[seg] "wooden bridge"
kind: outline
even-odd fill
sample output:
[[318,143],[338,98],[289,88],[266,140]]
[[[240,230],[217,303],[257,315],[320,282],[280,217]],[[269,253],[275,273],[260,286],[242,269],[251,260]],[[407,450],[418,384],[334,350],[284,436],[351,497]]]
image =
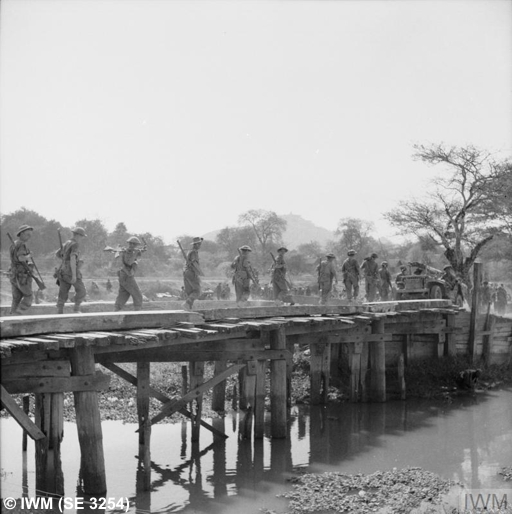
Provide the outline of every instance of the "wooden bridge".
[[[201,417],[203,394],[212,388],[212,409],[224,411],[226,378],[238,374],[240,393],[240,408],[244,413],[241,431],[243,438],[263,439],[265,404],[269,376],[271,433],[272,438],[286,438],[293,352],[297,346],[310,348],[312,404],[326,402],[330,380],[339,378],[341,361],[347,365],[351,401],[385,401],[392,392],[405,399],[404,367],[413,360],[469,352],[485,355],[489,363],[509,360],[512,341],[512,320],[494,317],[482,319],[471,344],[468,340],[469,314],[455,309],[446,299],[354,305],[325,306],[303,305],[280,307],[250,303],[244,308],[231,307],[219,302],[209,302],[207,308],[191,312],[165,309],[165,304],[156,305],[159,310],[132,312],[108,312],[109,305],[89,305],[90,313],[57,315],[48,314],[0,318],[0,351],[2,375],[1,402],[36,443],[36,489],[63,495],[63,479],[60,469],[60,444],[63,433],[63,396],[65,392],[74,392],[77,428],[81,451],[81,477],[84,494],[102,496],[107,489],[98,393],[109,388],[109,376],[96,369],[99,363],[136,387],[140,457],[145,471],[145,487],[150,487],[150,438],[152,425],[177,412],[191,418],[192,440],[199,440],[200,426],[222,436]],[[170,398],[150,386],[150,362],[188,362],[187,386],[181,398]],[[18,405],[12,395],[35,393],[35,421]],[[160,412],[151,419],[149,413],[150,396],[163,403]],[[214,361],[214,377],[204,381],[205,362]],[[118,365],[127,362],[137,363],[137,374],[132,375]]]

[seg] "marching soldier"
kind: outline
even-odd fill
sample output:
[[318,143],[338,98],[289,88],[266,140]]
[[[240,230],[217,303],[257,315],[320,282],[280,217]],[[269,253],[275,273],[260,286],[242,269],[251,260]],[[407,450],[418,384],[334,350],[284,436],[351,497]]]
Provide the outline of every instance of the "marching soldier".
[[294,306],[293,298],[289,293],[289,285],[286,276],[287,269],[284,259],[284,255],[289,249],[282,247],[277,250],[278,255],[273,264],[271,273],[273,290],[274,296],[274,300],[279,300],[285,303],[289,303]]
[[132,236],[127,241],[128,247],[120,252],[122,267],[118,272],[119,282],[119,291],[115,303],[114,311],[120,311],[131,296],[133,300],[134,311],[142,310],[143,295],[135,279],[135,273],[138,266],[138,259],[144,250],[139,248],[142,244],[138,237]]
[[328,261],[321,261],[317,267],[318,277],[318,282],[320,294],[320,304],[323,305],[327,304],[333,287],[333,282],[336,283],[338,282],[335,264],[335,256],[332,252],[326,255]]
[[349,250],[347,253],[347,260],[346,258],[342,265],[342,270],[343,278],[348,300],[356,300],[359,292],[359,282],[360,268],[358,263],[355,257],[356,252],[353,250]]
[[19,229],[16,235],[18,239],[13,242],[10,247],[10,257],[11,261],[10,276],[10,280],[12,288],[12,301],[10,315],[23,315],[31,306],[33,302],[32,280],[30,264],[31,262],[31,254],[26,244],[32,235],[33,227],[26,225],[22,225]]
[[378,265],[375,259],[379,257],[376,253],[372,253],[370,258],[365,259],[361,266],[361,270],[364,270],[365,276],[365,283],[367,302],[374,302],[375,296],[379,282],[379,270]]
[[501,315],[504,315],[506,311],[506,308],[508,300],[508,294],[505,288],[503,282],[498,288],[496,292],[497,302],[497,313]]
[[382,301],[388,301],[390,291],[392,291],[391,275],[388,269],[388,263],[384,260],[381,265],[381,269],[379,270],[380,282],[380,295]]
[[185,295],[186,295],[185,308],[191,309],[195,300],[198,299],[201,293],[200,276],[203,276],[204,274],[199,265],[199,256],[198,252],[204,239],[200,237],[194,237],[192,243],[192,249],[187,253],[185,266],[183,271]]
[[80,243],[87,236],[83,227],[75,227],[72,231],[72,238],[65,243],[62,248],[57,251],[57,257],[61,258],[62,262],[57,273],[58,277],[59,289],[57,304],[57,308],[58,314],[63,314],[63,310],[68,297],[72,285],[75,289],[74,306],[74,312],[80,312],[80,306],[86,296],[86,289],[82,279],[80,253]]
[[237,302],[246,302],[250,295],[250,281],[252,280],[254,284],[259,285],[256,275],[249,260],[249,254],[252,250],[249,246],[245,245],[239,248],[239,255],[235,257],[231,267],[234,271],[232,282],[234,284]]

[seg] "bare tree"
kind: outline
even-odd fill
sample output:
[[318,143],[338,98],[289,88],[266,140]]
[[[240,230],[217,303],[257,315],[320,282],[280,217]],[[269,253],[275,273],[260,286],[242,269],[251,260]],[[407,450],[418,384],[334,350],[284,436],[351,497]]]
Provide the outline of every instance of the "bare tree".
[[[494,238],[503,234],[507,224],[506,218],[499,209],[502,201],[497,187],[500,182],[506,180],[507,169],[503,163],[497,162],[489,152],[471,146],[463,147],[449,147],[443,144],[430,145],[432,146],[415,145],[413,158],[430,164],[443,166],[444,173],[433,180],[433,188],[429,191],[424,200],[413,199],[400,202],[399,207],[385,214],[385,218],[403,234],[414,234],[422,238],[428,238],[436,245],[444,248],[444,254],[450,264],[466,283],[471,284],[469,270],[484,247]],[[507,221],[510,226],[510,213]]]

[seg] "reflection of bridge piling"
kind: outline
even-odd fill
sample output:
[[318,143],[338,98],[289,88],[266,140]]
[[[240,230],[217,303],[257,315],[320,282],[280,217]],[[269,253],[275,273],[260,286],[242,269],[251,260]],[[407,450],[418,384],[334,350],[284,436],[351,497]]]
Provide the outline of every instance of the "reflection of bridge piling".
[[[196,447],[201,427],[214,433],[214,466],[220,470],[225,464],[215,450],[225,437],[222,423],[215,421],[211,424],[202,418],[203,394],[212,389],[212,409],[224,411],[226,379],[238,377],[239,409],[240,462],[253,466],[254,480],[263,475],[263,446],[267,367],[270,372],[270,425],[267,429],[277,453],[270,457],[274,466],[289,468],[291,460],[279,461],[279,455],[289,453],[288,426],[292,358],[295,348],[309,348],[311,376],[310,398],[313,405],[327,403],[330,382],[346,381],[351,401],[384,402],[390,396],[405,398],[404,370],[407,365],[422,358],[438,358],[467,352],[468,313],[459,313],[443,300],[368,305],[364,308],[336,306],[251,307],[190,312],[176,311],[117,313],[1,318],[2,402],[28,435],[36,440],[37,471],[36,476],[37,489],[63,495],[63,481],[60,469],[60,445],[63,422],[63,392],[74,392],[77,427],[81,451],[81,479],[84,492],[91,495],[104,495],[107,489],[98,398],[98,391],[108,389],[108,377],[95,369],[99,363],[136,387],[140,468],[137,477],[138,488],[148,491],[152,487],[150,445],[151,425],[179,411],[191,421],[190,439]],[[501,362],[509,357],[512,338],[512,322],[495,317],[474,326],[475,342],[471,348],[478,354],[485,352],[489,362]],[[181,398],[170,398],[151,387],[151,362],[186,362]],[[312,414],[312,449],[319,460],[328,459],[328,447],[314,447],[315,434],[329,431],[332,421],[319,411]],[[36,394],[35,424],[17,405],[11,394]],[[149,410],[151,396],[163,404],[159,413],[151,418]],[[136,377],[122,369],[120,363],[137,363]],[[204,364],[212,361],[216,364],[212,378]],[[196,464],[196,486],[200,486],[201,470]],[[225,483],[217,486],[219,496],[226,493]],[[286,451],[279,452],[281,438]]]

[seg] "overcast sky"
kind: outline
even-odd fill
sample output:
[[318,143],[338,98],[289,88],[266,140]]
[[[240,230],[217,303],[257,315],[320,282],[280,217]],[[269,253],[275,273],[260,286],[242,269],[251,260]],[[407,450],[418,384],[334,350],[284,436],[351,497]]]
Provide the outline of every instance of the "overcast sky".
[[131,232],[151,232],[169,241],[181,234],[199,235],[237,222],[238,215],[254,207],[299,215],[333,231],[341,217],[355,217],[374,221],[383,235],[393,234],[380,216],[399,200],[421,192],[421,184],[436,171],[411,160],[413,143],[474,144],[505,156],[512,155],[512,2],[508,0],[324,1],[2,0],[0,7],[0,210],[6,214],[23,206],[69,225],[82,218],[101,218],[110,230],[122,220]]

